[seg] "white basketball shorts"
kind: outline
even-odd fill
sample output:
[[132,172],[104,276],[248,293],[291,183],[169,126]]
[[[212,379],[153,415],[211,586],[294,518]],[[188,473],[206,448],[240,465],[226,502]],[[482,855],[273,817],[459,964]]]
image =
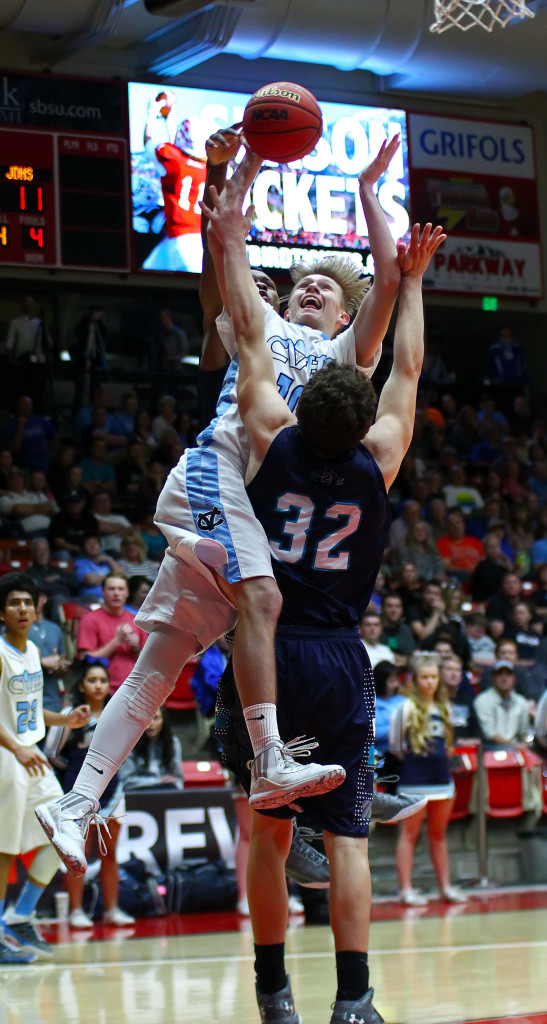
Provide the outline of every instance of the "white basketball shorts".
[[62,796],[63,791],[54,773],[50,768],[44,775],[30,775],[9,750],[0,747],[0,852],[15,855],[21,854],[45,845],[47,840],[34,812],[37,805]]
[[212,568],[230,584],[255,577],[273,577],[268,542],[263,529],[255,517],[241,475],[231,462],[212,449],[192,448],[185,453],[170,474],[159,498],[155,518],[169,545],[156,581],[136,617],[137,624],[150,633],[156,623],[169,624],[195,635],[204,649],[236,624],[237,611],[219,587]]

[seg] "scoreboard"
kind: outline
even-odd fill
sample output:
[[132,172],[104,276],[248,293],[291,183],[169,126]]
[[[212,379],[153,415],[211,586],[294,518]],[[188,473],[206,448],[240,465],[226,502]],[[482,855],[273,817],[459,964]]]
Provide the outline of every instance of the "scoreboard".
[[128,271],[130,266],[128,216],[127,147],[124,138],[110,138],[49,131],[33,131],[0,128],[0,264],[53,268]]

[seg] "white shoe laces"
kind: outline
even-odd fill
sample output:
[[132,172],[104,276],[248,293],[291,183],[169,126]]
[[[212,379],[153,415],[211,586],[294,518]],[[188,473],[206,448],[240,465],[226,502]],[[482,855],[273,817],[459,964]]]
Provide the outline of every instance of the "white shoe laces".
[[302,735],[284,744],[281,748],[282,755],[293,758],[309,757],[312,750],[318,747],[319,743],[312,737],[307,739]]
[[[314,737],[307,739],[302,735],[284,744],[278,748],[281,754],[284,758],[309,757],[312,749],[318,748],[319,744]],[[257,755],[246,762],[246,767],[251,770],[254,762],[259,755]],[[268,745],[273,747],[273,744]]]
[[98,845],[101,856],[106,856],[107,852],[107,846],[102,830],[105,830],[109,838],[112,838],[109,828],[108,823],[111,820],[118,822],[120,818],[113,816],[104,817],[95,812],[91,812],[83,817],[82,832],[84,840],[87,840],[91,825],[96,825]]

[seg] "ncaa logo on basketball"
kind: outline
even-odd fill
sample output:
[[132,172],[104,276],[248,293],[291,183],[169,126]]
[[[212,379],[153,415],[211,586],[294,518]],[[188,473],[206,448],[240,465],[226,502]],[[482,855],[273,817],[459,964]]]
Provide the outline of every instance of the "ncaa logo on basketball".
[[274,120],[278,121],[283,120],[288,121],[288,110],[281,108],[272,108],[270,109],[261,109],[252,111],[252,119],[257,121]]
[[279,96],[283,98],[287,98],[296,103],[300,103],[301,99],[301,94],[289,90],[283,89],[279,89],[275,86],[268,86],[258,90],[253,96],[252,99],[261,98],[271,96]]

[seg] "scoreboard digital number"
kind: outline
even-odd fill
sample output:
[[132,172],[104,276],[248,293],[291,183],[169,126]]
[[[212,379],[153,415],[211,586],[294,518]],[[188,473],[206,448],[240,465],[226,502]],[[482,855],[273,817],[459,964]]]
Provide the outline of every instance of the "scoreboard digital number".
[[129,267],[128,197],[126,179],[126,149],[124,140],[40,132],[0,130],[0,264],[127,271]]
[[54,140],[52,135],[32,135],[28,133],[6,131],[1,133],[0,138],[2,158],[0,165],[0,259],[3,263],[30,264],[56,266],[54,170]]

